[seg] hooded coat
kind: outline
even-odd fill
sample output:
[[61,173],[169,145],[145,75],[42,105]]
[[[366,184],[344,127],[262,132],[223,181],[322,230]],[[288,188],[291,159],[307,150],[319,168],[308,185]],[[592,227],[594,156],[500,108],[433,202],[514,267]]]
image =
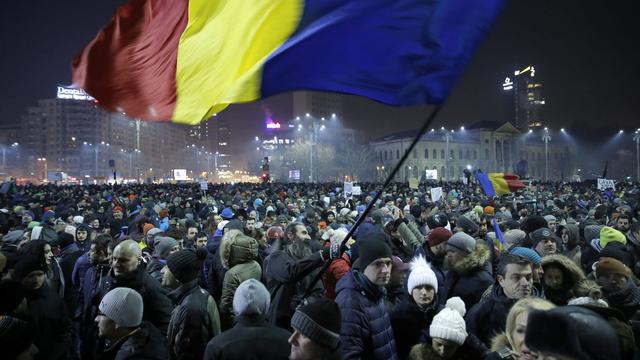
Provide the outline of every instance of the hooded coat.
[[100,360],[120,360],[133,359],[164,360],[169,359],[169,352],[164,338],[157,328],[147,322],[143,322],[139,328],[131,334],[121,339],[106,350],[99,356]]
[[373,359],[377,360],[398,359],[394,337],[390,319],[385,307],[384,298],[384,290],[374,285],[360,272],[353,270],[348,273],[338,282],[336,302],[341,310],[342,322],[340,336],[344,359]]
[[489,297],[481,301],[470,309],[465,318],[467,332],[476,336],[487,348],[490,346],[491,340],[495,335],[505,330],[507,316],[510,309],[517,300],[508,298],[505,294],[501,286],[496,283],[493,287],[492,291]]
[[32,291],[27,294],[27,300],[29,312],[28,317],[28,321],[33,331],[34,344],[38,347],[39,354],[46,354],[46,358],[54,360],[66,358],[66,354],[70,347],[71,341],[71,323],[66,313],[65,305],[62,297],[46,283],[38,290]]
[[579,232],[579,226],[572,224],[558,226],[559,234],[561,234],[562,229],[566,229],[568,236],[568,240],[566,245],[562,252],[566,257],[570,259],[575,263],[579,265],[581,264],[581,250],[579,244],[580,237]]
[[569,258],[563,255],[555,254],[543,257],[541,265],[544,271],[551,267],[555,267],[560,269],[563,275],[563,282],[561,288],[557,289],[551,288],[543,282],[543,286],[546,299],[558,306],[567,305],[568,301],[576,295],[574,289],[578,284],[578,283],[585,280],[585,276],[581,268]]
[[467,308],[470,308],[474,305],[479,302],[484,292],[494,281],[492,274],[492,265],[490,261],[491,255],[488,247],[481,242],[478,242],[474,250],[457,263],[453,264],[451,268],[448,272],[444,282],[444,288],[443,297],[439,298],[445,300],[454,297],[460,297],[464,302]]
[[225,273],[220,304],[220,311],[222,319],[223,329],[229,329],[233,324],[233,297],[238,286],[243,282],[251,278],[260,281],[262,274],[262,270],[259,264],[255,260],[258,256],[258,244],[256,240],[250,237],[243,235],[239,235],[225,240],[220,244],[220,255],[222,262],[228,269]]
[[491,346],[491,352],[486,355],[485,360],[516,360],[516,356],[512,349],[508,339],[505,333],[500,333],[493,338]]

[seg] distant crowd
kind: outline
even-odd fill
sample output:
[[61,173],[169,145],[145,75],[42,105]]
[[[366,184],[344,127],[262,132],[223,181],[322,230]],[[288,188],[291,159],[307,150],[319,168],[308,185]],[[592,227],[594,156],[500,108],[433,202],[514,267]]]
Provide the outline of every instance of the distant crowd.
[[[0,185],[0,359],[557,359],[640,359],[640,183],[620,183],[605,192],[590,183],[541,183],[504,196],[486,197],[478,185],[452,182],[419,184],[416,189],[400,182],[383,189],[379,183],[360,183],[361,195],[345,194],[340,183],[210,184],[205,192],[196,184],[155,184],[78,186],[34,185],[21,186],[8,182]],[[432,187],[442,188],[442,197],[432,197]],[[370,212],[365,209],[379,195]]]

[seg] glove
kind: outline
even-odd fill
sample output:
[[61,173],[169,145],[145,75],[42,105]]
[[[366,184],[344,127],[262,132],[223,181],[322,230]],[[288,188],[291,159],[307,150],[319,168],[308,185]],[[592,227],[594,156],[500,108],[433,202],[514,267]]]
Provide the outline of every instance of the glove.
[[342,247],[340,243],[333,243],[330,247],[326,248],[323,249],[321,254],[323,259],[334,260],[341,257],[341,256],[343,252],[348,250],[348,247],[346,245],[342,245]]

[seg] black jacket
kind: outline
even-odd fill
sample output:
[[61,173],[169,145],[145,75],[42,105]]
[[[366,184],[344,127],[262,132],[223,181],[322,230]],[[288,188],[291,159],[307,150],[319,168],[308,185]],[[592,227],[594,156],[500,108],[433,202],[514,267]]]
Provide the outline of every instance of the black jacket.
[[176,307],[174,308],[168,330],[168,334],[170,355],[172,359],[202,359],[207,342],[212,338],[220,333],[220,321],[218,311],[215,303],[210,295],[204,290],[197,285],[197,280],[195,280],[183,288],[179,288],[168,294],[173,301]]
[[203,359],[208,360],[253,360],[266,359],[283,360],[288,359],[290,352],[290,345],[287,343],[291,333],[281,328],[268,324],[262,316],[256,315],[250,316],[242,316],[236,317],[236,322],[235,326],[212,339],[207,345],[205,354]]
[[390,313],[390,318],[396,345],[397,352],[400,359],[406,359],[413,346],[422,342],[426,342],[429,338],[429,327],[434,317],[442,307],[437,305],[437,298],[434,299],[435,307],[430,307],[424,311],[419,308],[412,297],[408,297]]
[[467,308],[471,308],[474,305],[479,302],[484,292],[494,281],[492,274],[492,266],[490,260],[491,255],[489,250],[483,243],[479,242],[474,250],[460,261],[452,266],[448,272],[445,279],[444,290],[440,298],[442,302],[446,302],[446,299],[457,296],[463,300]]
[[45,283],[40,289],[27,293],[27,299],[29,310],[29,315],[28,319],[31,327],[34,340],[34,344],[38,347],[39,353],[39,358],[55,360],[65,358],[71,343],[71,323],[66,313],[65,305],[62,297],[57,293],[51,289],[49,285]]
[[[267,287],[271,295],[272,300],[270,305],[269,314],[270,323],[285,329],[290,329],[290,321],[297,306],[301,303],[303,294],[320,266],[322,265],[322,261],[319,251],[313,254],[300,260],[295,259],[288,250],[279,250],[274,252],[266,259],[265,270],[265,276],[267,280]],[[323,293],[322,281],[317,281],[310,297],[313,298],[321,297]]]
[[501,286],[494,284],[491,295],[487,298],[478,303],[470,309],[465,318],[467,330],[468,333],[473,334],[488,348],[491,344],[491,340],[498,334],[505,330],[507,314],[516,300],[508,298],[505,294]]
[[100,360],[114,360],[137,359],[160,360],[165,360],[169,358],[169,352],[166,344],[166,340],[157,328],[144,321],[138,329],[128,336],[121,339],[103,352],[99,357]]

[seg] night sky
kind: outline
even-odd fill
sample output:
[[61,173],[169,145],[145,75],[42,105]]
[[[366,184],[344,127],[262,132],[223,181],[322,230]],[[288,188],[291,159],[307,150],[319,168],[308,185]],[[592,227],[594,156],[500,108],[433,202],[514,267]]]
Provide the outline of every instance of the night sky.
[[[536,77],[543,83],[546,102],[545,119],[551,126],[573,128],[625,127],[629,129],[640,126],[640,29],[633,18],[638,18],[632,1],[530,0],[512,0],[477,53],[439,117],[437,125],[458,126],[479,120],[504,120],[507,113],[501,85],[504,77],[529,64],[536,65]],[[25,108],[41,98],[54,97],[56,84],[70,84],[70,61],[108,20],[122,0],[81,1],[77,0],[51,1],[5,1],[0,17],[0,78],[4,81],[0,93],[0,123],[10,123],[19,119]],[[417,128],[428,112],[428,107],[398,108],[388,107],[354,96],[345,96],[345,125],[365,132],[370,138],[396,131]],[[233,106],[222,114],[239,124],[238,129],[262,126],[263,106],[268,106],[277,120],[291,118],[291,96],[286,94],[254,103]],[[248,140],[258,133],[236,132],[237,140]]]

